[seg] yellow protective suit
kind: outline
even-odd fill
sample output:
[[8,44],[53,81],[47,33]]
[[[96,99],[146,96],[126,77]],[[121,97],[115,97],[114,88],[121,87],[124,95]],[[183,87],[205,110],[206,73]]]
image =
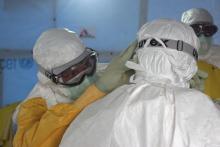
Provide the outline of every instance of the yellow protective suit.
[[98,99],[102,98],[105,94],[98,89],[95,85],[91,85],[77,100],[70,104],[58,104],[49,109],[47,107],[45,100],[42,98],[35,98],[28,100],[21,105],[17,121],[18,127],[13,143],[13,147],[58,147],[64,133],[66,129],[75,117],[88,105]]
[[12,104],[7,106],[0,109],[0,146],[3,147],[12,147],[13,136],[13,132],[12,117],[13,113],[16,108],[18,104],[19,103],[14,103]]
[[205,82],[205,94],[207,94],[209,96],[214,100],[216,100],[220,98],[220,69],[217,67],[213,65],[207,63],[207,62],[201,60],[199,61],[198,62],[198,68],[203,71],[207,73],[208,73],[208,77]]

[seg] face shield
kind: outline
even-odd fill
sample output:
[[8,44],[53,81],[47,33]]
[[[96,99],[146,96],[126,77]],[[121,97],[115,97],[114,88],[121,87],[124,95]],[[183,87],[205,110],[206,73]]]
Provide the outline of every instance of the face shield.
[[83,80],[85,76],[89,76],[93,75],[96,69],[96,67],[97,57],[96,52],[91,49],[87,48],[80,56],[73,60],[61,66],[54,68],[53,69],[49,71],[44,69],[44,68],[39,65],[40,72],[42,73],[47,77],[53,82],[56,84],[59,84],[69,86],[75,86],[80,84]]

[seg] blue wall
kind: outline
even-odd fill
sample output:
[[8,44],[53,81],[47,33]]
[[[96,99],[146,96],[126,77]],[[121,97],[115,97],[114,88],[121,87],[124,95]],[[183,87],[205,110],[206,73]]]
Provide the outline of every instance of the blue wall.
[[[40,33],[50,28],[57,27],[66,27],[79,33],[82,28],[89,28],[95,31],[96,38],[92,39],[82,39],[85,44],[98,50],[113,51],[120,51],[124,48],[136,37],[136,33],[138,29],[139,15],[139,0],[5,0],[1,0],[0,7],[0,48],[18,49],[32,49],[35,42]],[[8,59],[3,62],[4,74],[4,87],[3,96],[3,104],[7,104],[24,99],[37,81],[36,74],[37,68],[32,58],[26,58],[17,60],[12,59]],[[219,28],[220,28],[220,0],[149,0],[148,11],[148,20],[151,20],[159,18],[172,18],[178,20],[180,20],[182,12],[193,7],[202,7],[208,9],[214,17]],[[215,37],[215,41],[220,45],[220,32]],[[54,21],[53,17],[56,17],[56,21]]]
[[57,24],[58,27],[66,27],[76,31],[78,34],[82,27],[95,29],[96,39],[83,39],[84,43],[89,46],[94,48],[98,50],[109,50],[116,51],[121,50],[127,46],[131,41],[135,39],[138,26],[139,12],[138,7],[139,9],[139,4],[137,0],[67,0],[58,2]]
[[4,4],[3,8],[0,9],[0,33],[1,31],[0,38],[0,48],[21,49],[31,49],[33,46],[35,41],[41,32],[50,28],[54,26],[52,10],[52,6],[53,0],[4,0]]
[[[55,27],[66,27],[79,33],[80,29],[84,27],[87,28],[93,28],[95,31],[96,39],[83,39],[85,44],[98,50],[104,50],[119,51],[126,47],[131,41],[135,39],[138,26],[138,16],[139,11],[138,9],[139,3],[134,0],[66,0],[60,0],[56,2],[55,0],[5,0],[4,8],[0,10],[0,16],[1,20],[0,27],[0,48],[21,49],[32,49],[35,41],[42,31]],[[3,63],[4,71],[4,80],[3,105],[24,99],[37,81],[36,74],[37,68],[32,59],[27,59],[27,67],[20,65],[21,60],[8,59]],[[56,16],[56,22],[52,21],[54,16]],[[55,9],[52,7],[56,5]]]
[[[53,0],[5,0],[0,10],[0,33],[1,31],[0,38],[0,48],[13,49],[29,49],[31,50],[37,38],[41,32],[50,28],[54,26],[53,18],[52,7]],[[3,94],[0,98],[3,98],[3,103],[4,105],[12,102],[20,100],[26,97],[28,93],[32,88],[37,81],[36,76],[36,67],[34,63],[32,58],[16,59],[12,59],[8,58],[3,62],[1,62],[2,64],[4,80],[3,81]]]

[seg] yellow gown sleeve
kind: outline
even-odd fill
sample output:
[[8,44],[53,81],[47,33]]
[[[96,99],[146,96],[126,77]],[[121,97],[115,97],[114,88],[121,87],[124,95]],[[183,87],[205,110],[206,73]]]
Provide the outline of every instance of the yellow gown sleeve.
[[37,98],[31,99],[21,105],[20,110],[18,116],[18,129],[13,142],[14,147],[58,147],[64,133],[66,129],[75,117],[88,105],[98,99],[102,98],[105,94],[98,89],[95,85],[91,85],[78,99],[71,104],[58,104],[49,109],[47,109],[45,100],[41,98]]
[[214,100],[216,100],[220,98],[220,70],[219,68],[207,63],[208,62],[203,61],[199,61],[198,64],[199,69],[206,72],[207,74],[208,72],[208,77],[205,82],[205,94],[206,94],[212,98]]

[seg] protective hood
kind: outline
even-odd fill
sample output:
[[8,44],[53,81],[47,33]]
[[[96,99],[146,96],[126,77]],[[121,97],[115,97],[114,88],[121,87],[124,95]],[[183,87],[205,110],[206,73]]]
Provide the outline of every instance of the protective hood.
[[[71,31],[67,29],[50,29],[50,30],[43,32],[37,40],[33,49],[33,57],[39,66],[45,69],[46,70],[50,71],[57,67],[61,66],[75,59],[81,55],[85,50],[85,46],[84,46],[79,38],[76,33]],[[49,107],[58,103],[67,103],[72,102],[72,99],[76,99],[76,97],[72,98],[71,96],[73,96],[72,92],[70,91],[71,87],[60,85],[54,83],[46,76],[41,72],[39,71],[37,74],[38,79],[38,83],[28,96],[28,98],[32,98],[38,96],[45,98]],[[83,87],[82,84],[80,89],[86,88],[88,84],[87,85]]]
[[[164,83],[182,87],[189,87],[188,82],[193,76],[197,72],[197,67],[196,62],[192,56],[182,51],[174,50],[167,47],[162,40],[163,39],[180,40],[185,42],[197,49],[199,48],[199,41],[191,27],[187,25],[174,21],[168,20],[162,19],[164,20],[157,20],[146,24],[139,30],[138,34],[138,40],[139,42],[144,39],[148,39],[143,48],[137,49],[137,53],[138,63],[128,61],[126,64],[129,68],[136,70],[136,74],[132,78],[132,80],[137,79],[137,77],[147,79],[153,81],[159,81],[162,83]],[[155,39],[162,44],[161,46],[153,47],[148,46],[152,39]]]
[[50,29],[50,30],[43,32],[35,44],[33,50],[33,57],[37,63],[45,69],[50,71],[52,69],[56,67],[61,66],[73,60],[83,53],[85,51],[85,47],[80,40],[76,34],[76,33],[66,29]]
[[193,8],[188,10],[184,12],[183,12],[181,20],[182,22],[187,24],[190,25],[203,22],[213,24],[214,22],[213,23],[213,18],[210,13],[206,10],[202,8]]
[[[220,129],[219,125],[220,121],[220,116],[217,109],[208,97],[197,91],[185,87],[184,84],[180,86],[181,81],[178,78],[186,79],[190,77],[196,70],[195,60],[189,55],[180,51],[171,50],[164,47],[157,47],[147,48],[147,41],[144,48],[137,51],[137,55],[139,63],[132,66],[141,74],[136,74],[132,84],[124,85],[118,88],[103,98],[93,103],[85,108],[69,126],[64,135],[59,147],[67,147],[71,146],[76,147],[206,147],[216,147],[220,145]],[[183,31],[188,38],[193,38],[194,34],[183,24],[177,22],[165,20],[160,20],[144,25],[151,27],[143,30],[157,30],[163,32],[160,28],[168,28],[164,32],[169,31],[171,40],[172,35],[179,31],[178,26],[184,26],[180,29],[185,28],[186,32]],[[160,39],[155,37],[153,33],[150,36],[160,41]],[[190,44],[196,46],[197,40],[194,44]],[[167,83],[167,79],[172,81]],[[176,77],[178,80],[172,80]],[[140,37],[147,33],[143,33]],[[177,35],[177,39],[181,39]],[[152,27],[157,26],[157,29]],[[175,83],[173,81],[180,81]]]

